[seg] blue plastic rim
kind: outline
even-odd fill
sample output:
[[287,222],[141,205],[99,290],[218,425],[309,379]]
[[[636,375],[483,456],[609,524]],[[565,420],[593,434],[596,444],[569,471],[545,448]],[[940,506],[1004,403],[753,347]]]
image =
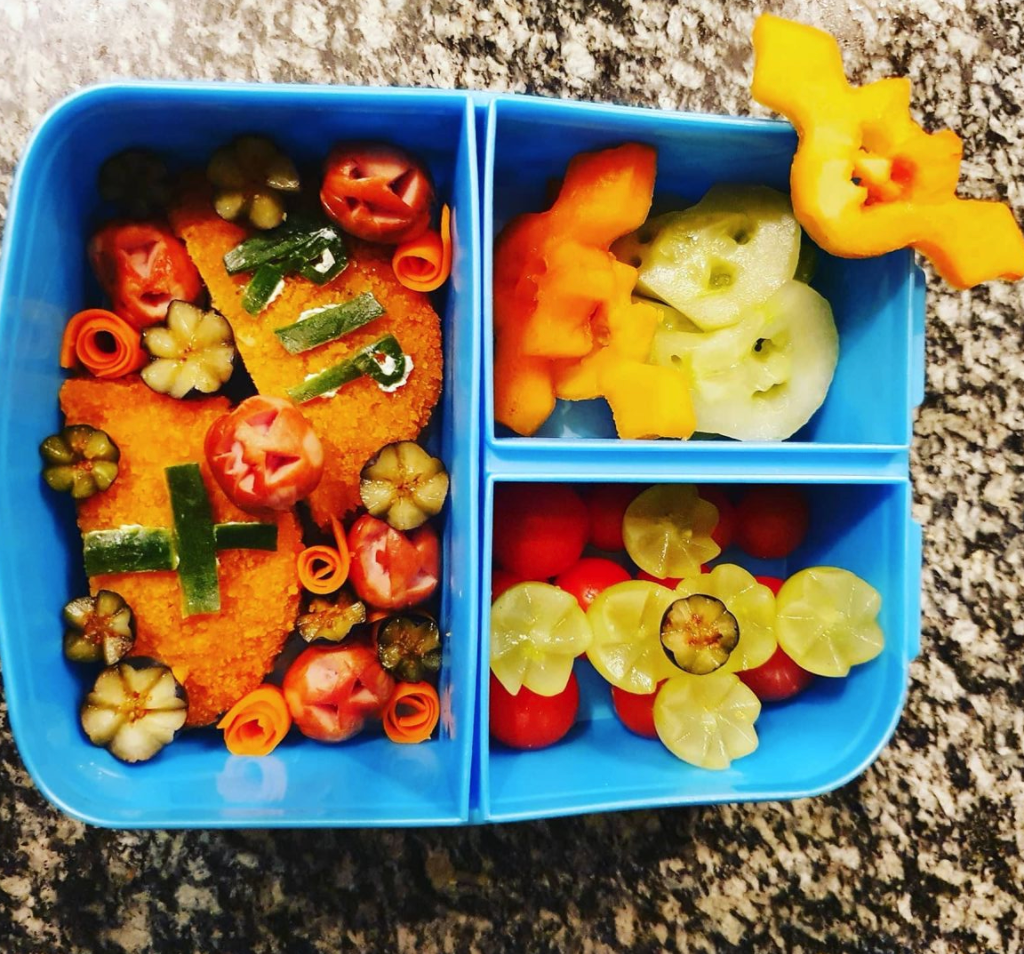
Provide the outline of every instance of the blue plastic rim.
[[[640,454],[652,469],[668,472],[685,459],[684,466],[705,469],[757,466],[756,455],[779,445],[722,441],[618,441],[606,402],[563,402],[534,438],[519,438],[494,421],[493,384],[492,250],[494,238],[514,215],[548,208],[550,183],[561,178],[570,159],[578,153],[633,141],[654,145],[659,157],[654,199],[661,210],[694,202],[715,182],[760,183],[786,191],[796,137],[789,123],[731,117],[655,112],[648,110],[517,97],[496,97],[489,107],[483,182],[484,433],[487,452],[514,468],[520,463],[527,469],[562,453],[616,467],[620,461]],[[847,475],[850,467],[868,477],[887,465],[889,477],[907,473],[902,453],[911,441],[911,409],[920,402],[919,375],[910,375],[910,367],[923,367],[923,342],[913,316],[923,312],[923,301],[916,295],[912,254],[902,252],[863,261],[840,260],[821,253],[813,285],[831,302],[840,336],[840,359],[828,396],[810,422],[785,444],[788,453],[826,477]],[[866,463],[866,451],[881,459]]]
[[[881,592],[883,603],[879,620],[887,639],[882,654],[842,679],[818,678],[805,693],[785,703],[765,704],[757,724],[759,748],[724,771],[700,770],[677,759],[658,740],[641,739],[624,728],[611,706],[610,687],[584,659],[574,665],[581,691],[579,719],[566,737],[549,748],[531,752],[517,752],[489,739],[489,581],[482,592],[480,711],[478,718],[478,808],[480,820],[505,821],[642,807],[788,799],[824,793],[857,776],[876,758],[896,728],[906,697],[909,663],[918,653],[920,622],[920,529],[910,518],[911,492],[906,480],[871,483],[825,483],[814,480],[801,487],[810,504],[811,522],[806,541],[786,560],[755,560],[733,546],[712,563],[738,563],[754,573],[784,578],[807,566],[833,565],[855,572]],[[495,486],[502,480],[489,475],[485,481],[483,561],[491,566]],[[642,464],[621,480],[646,485]],[[605,481],[580,471],[577,482]],[[547,481],[546,474],[535,474],[533,480]],[[750,483],[734,477],[731,483]]]
[[[7,542],[0,550],[0,647],[11,726],[26,766],[42,793],[67,813],[94,824],[122,827],[156,827],[437,825],[462,823],[469,818],[477,667],[479,400],[479,195],[474,112],[468,96],[437,91],[183,84],[130,84],[89,89],[64,101],[40,124],[23,158],[11,196],[0,275],[0,408],[0,457],[6,477],[0,486],[0,522]],[[440,739],[421,745],[395,745],[378,733],[335,747],[292,738],[263,759],[231,757],[215,730],[193,733],[144,766],[126,766],[88,743],[77,724],[78,705],[93,674],[63,661],[59,609],[84,587],[73,509],[44,488],[34,447],[58,426],[58,350],[62,327],[70,315],[99,299],[84,254],[88,237],[103,217],[94,183],[101,161],[127,146],[153,147],[179,165],[201,165],[214,148],[240,133],[269,134],[301,164],[316,170],[332,144],[341,139],[383,139],[405,147],[428,162],[439,196],[453,208],[455,253],[452,279],[441,298],[445,345],[444,394],[434,424],[451,477],[450,503],[444,516],[442,618],[446,630]]]

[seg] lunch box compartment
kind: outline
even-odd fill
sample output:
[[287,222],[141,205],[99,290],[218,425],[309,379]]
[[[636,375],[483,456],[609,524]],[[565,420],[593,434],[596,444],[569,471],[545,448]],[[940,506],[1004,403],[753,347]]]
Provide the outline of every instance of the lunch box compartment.
[[[875,660],[854,668],[846,679],[817,678],[805,692],[788,702],[765,704],[756,725],[760,747],[722,772],[696,768],[676,758],[657,740],[646,740],[627,731],[613,711],[609,685],[585,659],[574,664],[582,695],[578,721],[563,740],[539,751],[515,751],[489,739],[490,573],[495,486],[503,479],[487,475],[482,520],[485,575],[481,600],[480,712],[478,716],[479,818],[499,821],[644,807],[796,798],[826,792],[857,776],[873,761],[894,731],[905,701],[909,663],[918,652],[920,625],[919,577],[921,528],[910,517],[911,492],[905,480],[870,484],[811,483],[801,487],[809,502],[812,517],[806,540],[788,559],[771,561],[752,559],[733,546],[712,563],[738,563],[757,575],[785,577],[807,566],[832,565],[855,572],[878,590],[883,598],[879,621],[886,638],[884,650]],[[579,473],[577,484],[606,477]],[[639,473],[632,478],[639,492],[648,482]]]
[[[630,142],[648,143],[658,149],[654,207],[660,211],[695,203],[714,183],[759,183],[788,192],[789,169],[797,141],[789,123],[737,117],[686,114],[524,97],[499,96],[490,104],[484,157],[482,251],[483,268],[484,426],[486,448],[512,462],[535,453],[530,444],[557,443],[559,451],[604,459],[623,453],[606,401],[562,402],[534,438],[522,438],[494,421],[493,374],[493,243],[505,225],[518,214],[549,208],[553,189],[574,155]],[[885,453],[910,444],[912,408],[920,403],[923,386],[923,281],[908,250],[860,261],[837,259],[820,252],[813,286],[831,303],[840,337],[840,358],[826,400],[806,426],[784,444],[792,455],[809,455],[823,473],[832,457],[867,451]],[[656,460],[667,453],[679,460],[710,454],[713,459],[743,454],[755,445],[723,440],[628,441],[628,452]]]
[[[10,720],[22,757],[38,788],[63,811],[94,824],[125,827],[438,825],[468,819],[477,661],[479,398],[478,188],[474,114],[468,97],[456,92],[193,84],[133,84],[89,89],[62,102],[44,120],[27,148],[12,192],[0,279],[0,408],[0,461],[5,475],[0,487],[0,622],[4,683]],[[317,177],[330,144],[345,139],[384,139],[407,148],[428,163],[440,196],[453,207],[455,252],[452,280],[438,296],[445,334],[445,391],[431,430],[451,475],[451,494],[444,514],[442,618],[446,633],[441,685],[442,717],[439,738],[421,745],[394,745],[379,728],[343,745],[323,745],[292,734],[272,755],[259,759],[233,757],[214,728],[189,733],[145,765],[129,767],[88,742],[79,725],[78,708],[99,669],[65,662],[61,646],[61,606],[85,589],[72,501],[49,490],[39,477],[38,442],[58,428],[59,346],[64,324],[72,314],[101,300],[85,256],[90,233],[111,214],[96,194],[96,174],[102,161],[125,147],[146,146],[166,155],[172,168],[202,166],[214,149],[237,134],[253,132],[271,136],[309,175]]]

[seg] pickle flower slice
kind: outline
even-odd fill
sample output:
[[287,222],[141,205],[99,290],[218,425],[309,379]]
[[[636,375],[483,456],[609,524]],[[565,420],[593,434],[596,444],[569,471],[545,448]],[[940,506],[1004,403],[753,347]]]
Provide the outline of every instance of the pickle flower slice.
[[59,433],[47,437],[39,447],[44,463],[42,474],[44,480],[53,490],[70,493],[75,500],[83,500],[108,489],[117,477],[120,449],[107,433],[85,424],[65,426]]
[[136,640],[135,619],[131,608],[118,593],[101,588],[96,595],[79,597],[66,604],[62,612],[65,624],[64,653],[69,660],[77,662],[103,662],[108,666],[116,663],[131,651]]
[[684,577],[677,586],[676,593],[680,596],[704,595],[720,601],[732,616],[738,626],[738,641],[721,668],[726,673],[756,668],[769,660],[777,647],[776,630],[776,601],[770,589],[757,581],[748,571],[734,564],[721,564],[708,573]]
[[130,763],[148,760],[173,740],[186,721],[188,706],[187,693],[167,666],[145,657],[130,657],[115,665],[104,669],[98,677],[81,710],[80,716],[83,729],[93,744],[107,748],[116,758]]
[[363,468],[360,478],[360,495],[364,505],[372,516],[382,518],[395,529],[405,531],[415,529],[440,512],[448,493],[449,478],[443,463],[414,441],[401,441],[386,445]]
[[233,333],[227,320],[216,311],[205,311],[189,303],[175,300],[171,303],[167,312],[166,325],[151,326],[143,332],[142,344],[153,360],[140,372],[144,382],[154,391],[176,398],[183,398],[192,391],[208,394],[216,391],[231,378],[235,353]]
[[283,193],[298,192],[301,184],[298,173],[292,161],[277,149],[272,141],[264,137],[248,135],[238,138],[215,152],[207,166],[207,177],[214,187],[214,206],[218,216],[231,221],[246,218],[256,228],[266,230],[280,225],[287,218]]
[[701,593],[676,599],[664,613],[660,631],[662,647],[672,663],[685,672],[697,675],[706,675],[722,667],[728,660],[739,639],[739,627],[736,619],[721,600]]

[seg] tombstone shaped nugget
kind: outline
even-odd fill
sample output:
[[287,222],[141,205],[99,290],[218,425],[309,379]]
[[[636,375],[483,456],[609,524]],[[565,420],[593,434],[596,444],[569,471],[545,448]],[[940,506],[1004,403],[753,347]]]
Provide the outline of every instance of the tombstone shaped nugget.
[[[106,491],[80,503],[78,514],[91,590],[108,589],[121,594],[137,615],[137,638],[132,654],[155,657],[171,667],[189,692],[188,725],[206,725],[261,683],[294,625],[301,600],[295,560],[303,545],[297,518],[289,512],[257,519],[231,505],[209,472],[202,447],[207,429],[230,408],[226,399],[214,398],[184,402],[156,394],[135,375],[114,381],[80,378],[67,380],[61,390],[61,407],[69,423],[90,423],[112,435],[122,452],[118,480]],[[133,572],[112,572],[130,556],[135,562]],[[144,553],[133,547],[132,534],[144,536]]]
[[[393,273],[392,249],[348,239],[349,265],[333,279],[321,286],[298,274],[288,275],[263,308],[252,315],[242,302],[251,273],[228,274],[223,257],[248,236],[247,230],[218,218],[206,189],[197,186],[171,212],[172,227],[184,242],[211,295],[214,306],[232,325],[238,351],[259,392],[299,400],[295,395],[325,371],[338,370],[343,363],[373,345],[396,340],[409,362],[410,372],[395,386],[387,386],[370,373],[338,374],[343,386],[327,388],[327,395],[307,398],[301,408],[323,444],[325,464],[322,480],[308,500],[315,522],[327,529],[331,516],[341,516],[360,507],[359,476],[364,463],[386,443],[415,439],[426,424],[440,395],[443,363],[440,320],[425,294],[403,287]],[[302,328],[318,310],[351,302],[370,292],[385,312],[366,321],[341,322],[349,330],[304,350],[275,332]],[[383,366],[395,360],[384,353],[381,359]]]

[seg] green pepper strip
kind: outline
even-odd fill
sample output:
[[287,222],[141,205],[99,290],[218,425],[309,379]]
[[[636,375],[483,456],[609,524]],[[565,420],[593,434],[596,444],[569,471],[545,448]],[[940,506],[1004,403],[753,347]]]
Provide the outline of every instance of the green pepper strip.
[[217,612],[220,608],[220,597],[217,571],[216,546],[211,504],[197,463],[189,463],[165,468],[174,523],[174,534],[179,560],[178,571],[184,598],[185,615]]
[[290,325],[275,329],[275,334],[286,351],[292,354],[299,354],[346,335],[384,314],[385,310],[371,292],[365,292],[346,302],[316,310]]

